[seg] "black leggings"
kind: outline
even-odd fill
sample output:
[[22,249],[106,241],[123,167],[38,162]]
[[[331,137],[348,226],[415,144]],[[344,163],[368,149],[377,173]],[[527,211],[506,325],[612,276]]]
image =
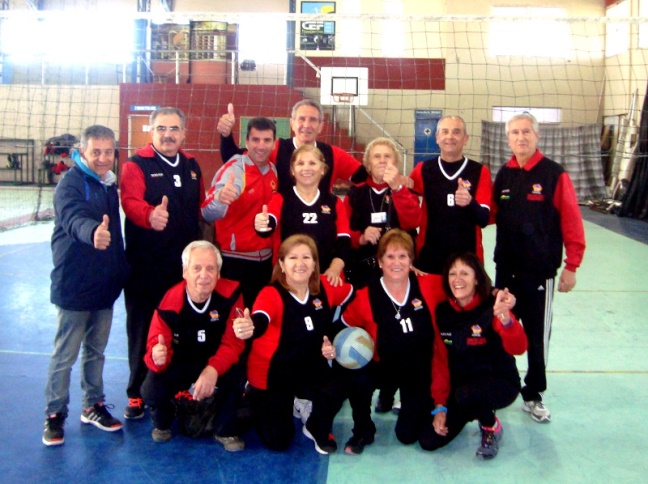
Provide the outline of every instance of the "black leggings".
[[520,381],[514,382],[499,378],[491,377],[482,377],[465,383],[452,389],[447,405],[446,425],[448,429],[448,434],[443,436],[436,433],[432,425],[433,417],[430,416],[430,424],[425,426],[424,434],[420,440],[421,448],[431,451],[444,446],[451,442],[461,431],[467,423],[475,419],[479,421],[481,425],[489,427],[495,425],[495,410],[507,407],[515,401],[520,390]]
[[294,385],[276,386],[267,390],[263,390],[251,387],[247,394],[251,402],[254,422],[258,434],[263,444],[270,449],[278,451],[286,450],[291,444],[295,431],[293,414],[294,395],[305,396],[312,400],[312,412],[308,420],[308,430],[318,440],[325,440],[331,431],[334,418],[342,406],[344,396],[338,383],[331,378],[315,383],[319,380],[313,375],[312,381],[303,385]]

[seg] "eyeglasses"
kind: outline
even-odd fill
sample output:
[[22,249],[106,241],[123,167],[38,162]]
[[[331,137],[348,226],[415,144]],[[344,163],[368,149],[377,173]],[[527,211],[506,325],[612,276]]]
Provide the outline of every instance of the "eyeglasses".
[[175,133],[179,132],[182,128],[178,126],[171,126],[167,128],[166,126],[157,126],[153,128],[159,133],[165,133],[167,130],[173,133]]

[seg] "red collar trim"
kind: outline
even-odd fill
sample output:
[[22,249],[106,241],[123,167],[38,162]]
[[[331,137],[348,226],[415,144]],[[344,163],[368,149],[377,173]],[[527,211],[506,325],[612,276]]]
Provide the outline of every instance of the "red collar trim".
[[544,158],[544,154],[539,150],[537,148],[534,154],[527,162],[523,167],[520,166],[515,155],[510,158],[507,164],[508,168],[513,168],[524,169],[525,171],[529,171],[532,169]]
[[370,174],[367,179],[367,185],[378,190],[383,190],[383,189],[388,187],[388,184],[383,182],[384,183],[376,183],[371,176]]
[[456,299],[448,299],[449,303],[456,311],[460,312],[465,311],[469,311],[476,308],[482,301],[478,294],[475,294],[472,300],[465,306],[459,305]]

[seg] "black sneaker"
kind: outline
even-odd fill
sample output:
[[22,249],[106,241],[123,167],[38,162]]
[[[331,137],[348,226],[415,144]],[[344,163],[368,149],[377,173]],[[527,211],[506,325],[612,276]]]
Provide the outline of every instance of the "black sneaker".
[[393,397],[389,398],[382,397],[380,393],[379,394],[375,407],[375,413],[386,413],[392,411],[392,406],[393,408],[394,401]]
[[119,430],[123,427],[122,423],[111,415],[106,405],[100,402],[87,409],[83,409],[80,419],[82,423],[94,425],[96,427],[102,430],[111,432]]
[[142,398],[129,398],[129,402],[124,411],[124,418],[129,419],[139,419],[144,417],[145,412],[144,407],[144,403]]
[[374,441],[374,436],[366,437],[362,437],[354,435],[346,442],[344,450],[346,454],[358,455],[362,453],[365,446],[372,444]]
[[321,454],[326,455],[336,452],[337,448],[337,444],[332,434],[329,434],[326,440],[316,440],[314,436],[309,432],[305,424],[303,427],[303,434],[308,438],[314,442],[316,451]]
[[47,446],[53,446],[62,445],[64,442],[64,430],[65,416],[61,413],[57,413],[48,416],[45,421],[42,439],[43,444]]

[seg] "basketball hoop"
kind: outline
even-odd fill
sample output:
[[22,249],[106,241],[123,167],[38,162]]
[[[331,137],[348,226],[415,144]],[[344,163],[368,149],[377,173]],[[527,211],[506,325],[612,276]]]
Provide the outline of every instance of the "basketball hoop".
[[331,95],[333,99],[336,104],[351,104],[356,96],[355,94],[351,93],[332,93]]

